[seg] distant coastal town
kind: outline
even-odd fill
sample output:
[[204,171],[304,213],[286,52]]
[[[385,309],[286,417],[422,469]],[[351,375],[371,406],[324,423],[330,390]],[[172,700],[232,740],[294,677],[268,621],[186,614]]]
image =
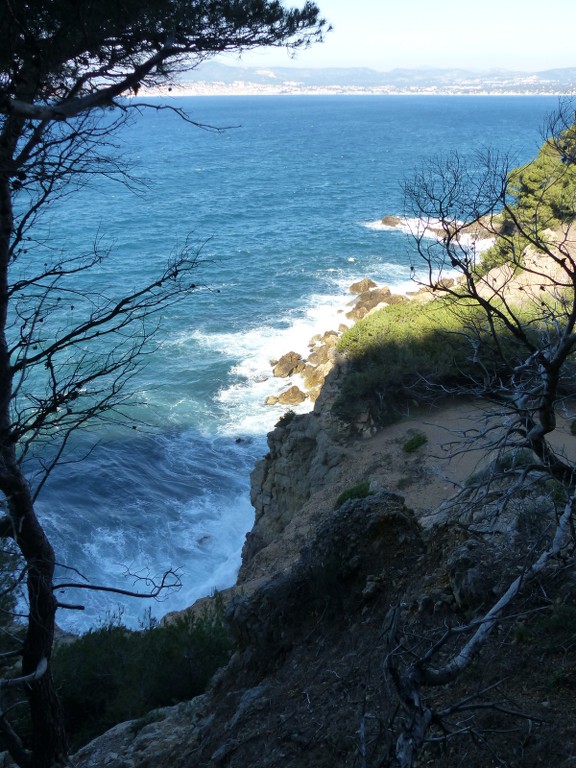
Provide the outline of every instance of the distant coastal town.
[[538,72],[520,72],[497,69],[484,72],[474,72],[458,69],[398,69],[382,72],[364,68],[327,68],[323,69],[279,67],[273,68],[260,68],[226,65],[215,62],[206,62],[198,69],[188,74],[187,79],[173,84],[171,94],[175,96],[293,95],[423,95],[492,96],[496,95],[570,96],[576,92],[576,67]]
[[[502,87],[482,88],[464,85],[447,87],[431,86],[426,88],[415,86],[411,88],[399,88],[392,86],[368,87],[357,87],[337,85],[327,86],[303,86],[297,83],[284,83],[280,85],[267,85],[238,81],[234,83],[210,82],[200,81],[176,85],[171,88],[171,96],[233,96],[324,95],[360,96],[371,95],[419,95],[442,96],[450,95],[459,96],[493,96],[497,95],[520,96],[564,96],[571,95],[571,91],[561,89],[535,88],[510,88]],[[151,90],[147,95],[156,95]]]

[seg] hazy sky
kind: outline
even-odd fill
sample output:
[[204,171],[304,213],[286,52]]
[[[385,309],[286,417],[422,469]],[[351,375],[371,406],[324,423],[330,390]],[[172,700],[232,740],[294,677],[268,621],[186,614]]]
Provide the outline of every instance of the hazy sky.
[[[479,3],[467,0],[316,0],[324,16],[334,27],[324,43],[298,53],[292,61],[284,50],[264,50],[246,55],[242,61],[248,65],[277,66],[364,66],[379,70],[401,67],[435,66],[480,69],[499,67],[518,70],[576,66],[576,0],[483,0]],[[298,0],[285,0],[285,5],[298,5]],[[229,57],[219,59],[232,64],[237,60]]]

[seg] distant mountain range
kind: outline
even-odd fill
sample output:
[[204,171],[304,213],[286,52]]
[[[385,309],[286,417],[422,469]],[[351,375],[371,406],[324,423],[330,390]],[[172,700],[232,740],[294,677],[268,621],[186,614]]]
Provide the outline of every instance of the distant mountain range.
[[484,93],[499,94],[514,93],[537,94],[571,94],[576,92],[576,67],[538,71],[534,72],[497,69],[478,71],[459,69],[422,68],[412,69],[399,68],[383,72],[367,68],[317,68],[232,66],[215,62],[206,62],[188,74],[178,87],[184,90],[195,92],[219,93],[245,92],[252,93],[298,93],[311,92],[344,93],[442,93],[465,94]]

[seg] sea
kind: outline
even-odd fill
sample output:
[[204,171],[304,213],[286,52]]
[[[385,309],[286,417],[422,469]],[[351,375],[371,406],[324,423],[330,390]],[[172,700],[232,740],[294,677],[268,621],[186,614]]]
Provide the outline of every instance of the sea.
[[[130,628],[190,605],[197,599],[234,583],[245,536],[255,517],[249,496],[250,472],[267,451],[266,437],[287,407],[265,405],[267,395],[276,394],[292,382],[272,377],[271,361],[292,350],[305,355],[310,337],[340,325],[353,281],[366,277],[399,291],[409,290],[412,240],[404,231],[383,227],[381,217],[404,214],[402,183],[428,160],[456,151],[469,159],[488,148],[508,153],[516,166],[526,162],[537,153],[547,115],[558,107],[558,98],[529,96],[290,96],[177,97],[161,103],[185,111],[193,122],[182,119],[173,109],[154,110],[146,99],[115,138],[117,156],[129,167],[134,184],[124,185],[108,177],[92,179],[89,185],[56,202],[48,212],[51,245],[70,255],[89,251],[95,241],[109,253],[104,265],[90,275],[96,289],[102,280],[129,290],[162,269],[167,260],[185,246],[199,254],[194,292],[163,314],[156,339],[137,382],[132,382],[139,426],[103,423],[96,431],[97,444],[87,452],[81,434],[71,444],[72,461],[65,461],[54,471],[40,493],[37,509],[57,553],[58,580],[144,591],[168,568],[178,571],[181,587],[151,601],[91,590],[69,589],[58,594],[61,602],[84,605],[84,610],[59,610],[57,621],[62,628],[77,633],[119,618]],[[302,412],[313,407],[308,401],[296,409]]]

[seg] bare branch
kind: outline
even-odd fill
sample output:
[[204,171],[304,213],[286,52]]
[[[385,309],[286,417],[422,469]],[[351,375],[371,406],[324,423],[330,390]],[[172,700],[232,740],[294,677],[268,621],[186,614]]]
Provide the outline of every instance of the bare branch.
[[41,678],[46,672],[48,668],[48,660],[44,657],[41,658],[35,671],[27,675],[14,678],[10,678],[0,679],[0,689],[5,689],[27,685]]
[[[131,573],[127,569],[126,574],[135,578],[135,581],[144,581],[146,585],[152,587],[146,592],[130,590],[102,585],[95,585],[87,583],[71,582],[58,582],[54,584],[53,590],[58,591],[71,588],[110,593],[139,598],[159,600],[168,591],[181,589],[182,584],[179,572],[173,569],[169,569],[162,576],[159,582],[148,576],[141,576]],[[64,604],[59,604],[63,607],[71,607]]]

